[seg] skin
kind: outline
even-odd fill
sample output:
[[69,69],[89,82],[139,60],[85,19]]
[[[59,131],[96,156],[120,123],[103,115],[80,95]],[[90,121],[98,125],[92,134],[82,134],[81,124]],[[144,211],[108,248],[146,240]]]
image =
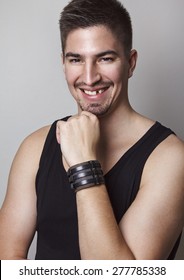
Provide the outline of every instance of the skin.
[[[99,116],[105,115],[115,109],[120,108],[128,102],[127,95],[127,90],[128,78],[132,76],[136,64],[137,54],[135,50],[132,50],[129,62],[125,57],[123,47],[119,41],[105,28],[101,26],[101,27],[76,30],[70,33],[67,39],[65,52],[63,59],[64,70],[69,89],[78,105],[78,112],[87,111]],[[84,90],[92,91],[99,90],[105,90],[105,92],[96,96],[89,96],[83,93]],[[101,34],[97,32],[93,32],[93,30],[101,30]],[[93,43],[98,39],[98,45]],[[80,37],[84,41],[81,45]],[[106,41],[106,46],[103,45]]]
[[[128,79],[132,76],[136,65],[137,55],[135,50],[131,51],[129,58],[125,57],[123,47],[110,31],[102,26],[75,30],[68,35],[63,61],[64,70],[69,89],[78,106],[78,113],[66,122],[58,121],[56,132],[57,140],[60,144],[63,157],[63,163],[66,170],[71,166],[89,160],[96,159],[100,161],[104,173],[108,172],[125,152],[142,137],[154,122],[136,113],[131,107],[128,100]],[[145,165],[138,194],[135,200],[122,218],[119,224],[116,223],[105,185],[91,187],[80,191],[76,193],[79,230],[79,242],[82,259],[166,259],[183,227],[184,215],[184,176],[183,172],[184,166],[184,143],[175,136],[171,135],[159,145],[150,156]],[[35,231],[36,217],[36,210],[35,179],[43,146],[49,127],[45,127],[29,136],[22,144],[14,160],[10,174],[7,194],[0,215],[0,259],[23,259],[27,257],[27,252]],[[101,90],[105,92],[94,96],[89,96],[83,92]]]

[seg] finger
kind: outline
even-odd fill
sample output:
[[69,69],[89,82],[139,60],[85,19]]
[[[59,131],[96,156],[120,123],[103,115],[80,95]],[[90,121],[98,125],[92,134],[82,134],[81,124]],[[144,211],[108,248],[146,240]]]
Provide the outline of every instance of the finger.
[[56,125],[56,138],[58,143],[60,144],[60,126],[62,125],[62,121],[58,121]]
[[74,115],[70,117],[67,121],[68,122],[73,121],[71,120],[76,120],[80,118],[80,115]]
[[86,116],[91,118],[95,118],[97,117],[93,114],[87,111],[83,111],[82,110],[81,115]]

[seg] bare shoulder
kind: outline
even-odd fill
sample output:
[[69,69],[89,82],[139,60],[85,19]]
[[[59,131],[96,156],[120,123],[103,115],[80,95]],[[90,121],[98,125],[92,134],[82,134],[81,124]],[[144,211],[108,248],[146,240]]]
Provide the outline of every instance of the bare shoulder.
[[172,175],[172,180],[176,180],[180,178],[182,181],[183,179],[183,184],[177,184],[180,186],[184,187],[184,171],[183,173],[184,167],[184,142],[173,134],[169,136],[164,140],[164,141],[159,144],[153,152],[148,159],[144,169],[142,179],[142,183],[143,185],[148,183],[147,180],[155,181],[154,180],[155,175],[157,175],[157,178],[164,177],[169,179]]
[[122,232],[130,247],[137,257],[139,259],[167,259],[176,241],[182,230],[184,223],[184,157],[184,145],[182,141],[174,135],[170,135],[162,142],[158,145],[149,157],[145,165],[142,175],[140,189],[136,198],[125,214],[120,224]]
[[163,161],[165,160],[172,165],[177,165],[177,168],[181,168],[184,164],[184,142],[176,136],[173,134],[168,137],[156,148],[154,154],[153,152],[153,157],[154,157],[158,159],[158,157],[161,161],[161,157],[163,157]]
[[38,130],[30,135],[23,141],[18,150],[13,161],[10,172],[8,182],[7,193],[0,212],[0,224],[1,228],[0,235],[0,259],[23,259],[27,257],[27,252],[35,232],[36,226],[36,219],[37,215],[36,210],[36,202],[35,179],[39,165],[40,156],[50,127],[48,126]]
[[26,137],[21,144],[16,155],[16,159],[20,154],[20,156],[26,154],[27,156],[28,157],[34,160],[38,160],[40,158],[43,148],[44,144],[50,128],[50,125],[48,125],[37,130]]
[[[25,178],[26,184],[24,184],[24,186],[28,186],[27,181],[31,181],[34,182],[36,174],[38,170],[40,159],[40,158],[43,148],[50,126],[46,126],[34,132],[25,138],[21,144],[13,160],[9,176],[8,188],[12,188],[15,184],[16,181],[23,181],[23,177]],[[20,182],[16,185],[18,185],[20,186]],[[34,185],[33,182],[32,185]]]
[[184,157],[184,142],[176,136],[173,134],[172,134],[164,140],[160,145],[161,149],[163,149],[164,152],[164,147],[168,152],[168,148],[170,152],[175,154],[177,153],[182,157]]
[[26,146],[26,145],[30,147],[32,147],[33,144],[35,148],[36,147],[43,147],[44,144],[48,133],[50,128],[50,125],[43,127],[37,130],[26,137],[22,143],[21,147],[22,145]]

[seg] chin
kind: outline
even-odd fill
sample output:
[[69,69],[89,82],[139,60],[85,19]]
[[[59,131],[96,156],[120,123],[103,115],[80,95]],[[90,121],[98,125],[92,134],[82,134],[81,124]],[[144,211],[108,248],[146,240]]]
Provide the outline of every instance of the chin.
[[98,117],[102,117],[108,114],[110,108],[108,107],[110,106],[106,107],[102,107],[95,104],[97,106],[87,106],[84,108],[83,106],[81,109],[82,111],[86,111],[95,115]]

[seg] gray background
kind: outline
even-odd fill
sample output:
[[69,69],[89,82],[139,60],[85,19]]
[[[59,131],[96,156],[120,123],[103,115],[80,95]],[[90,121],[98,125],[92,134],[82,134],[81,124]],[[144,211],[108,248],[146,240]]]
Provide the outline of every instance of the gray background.
[[[65,0],[0,0],[0,121],[0,156],[0,204],[2,204],[6,189],[8,175],[12,160],[22,140],[33,131],[43,126],[51,123],[56,119],[72,114],[76,111],[76,106],[67,89],[62,70],[60,55],[60,43],[58,22],[61,9],[69,2]],[[137,68],[133,77],[130,81],[129,92],[131,102],[136,110],[172,128],[180,138],[184,139],[184,132],[183,128],[184,118],[183,108],[184,104],[184,96],[183,92],[184,84],[183,66],[184,58],[184,38],[183,34],[184,22],[183,12],[184,0],[126,0],[122,2],[131,14],[134,31],[134,47],[138,50],[139,56]],[[184,259],[184,239],[183,239],[176,259]],[[34,258],[35,241],[30,251],[29,257]]]

